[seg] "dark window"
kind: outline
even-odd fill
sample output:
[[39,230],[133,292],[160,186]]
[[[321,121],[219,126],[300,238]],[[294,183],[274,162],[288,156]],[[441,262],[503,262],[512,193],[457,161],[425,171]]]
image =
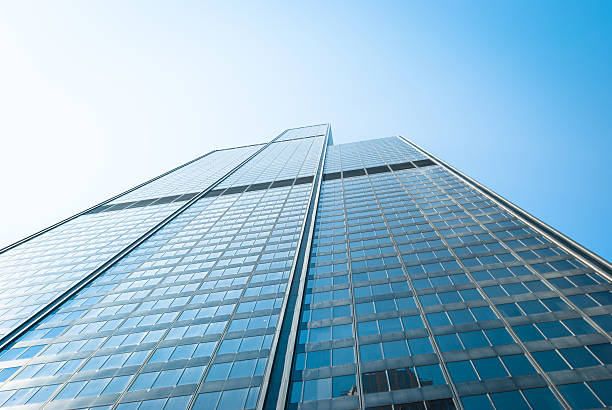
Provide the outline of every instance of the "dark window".
[[[432,410],[455,410],[456,408],[454,403],[452,399],[448,398],[446,399],[430,400],[426,402],[427,406],[427,409]],[[397,407],[396,405],[396,409],[400,409]]]
[[413,388],[419,387],[418,383],[417,378],[412,369],[408,368],[400,368],[398,369],[394,369],[388,370],[389,382],[390,382],[391,390],[395,390]]
[[416,370],[418,377],[421,386],[434,385],[440,385],[447,384],[442,373],[439,364],[434,365],[420,366],[416,366]]
[[374,372],[366,373],[362,374],[362,380],[364,393],[372,393],[388,391],[389,389],[385,372],[383,371]]

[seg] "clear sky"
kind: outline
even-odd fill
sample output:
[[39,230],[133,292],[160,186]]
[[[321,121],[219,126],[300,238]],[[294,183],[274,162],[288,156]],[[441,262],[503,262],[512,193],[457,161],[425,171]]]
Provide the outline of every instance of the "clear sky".
[[607,259],[612,259],[611,181],[612,127],[612,1],[456,1],[348,2],[65,1],[52,1],[7,1],[0,3],[0,168],[3,184],[0,205],[0,246],[6,245],[210,150],[269,140],[286,128],[330,121],[336,143],[402,134],[463,171]]

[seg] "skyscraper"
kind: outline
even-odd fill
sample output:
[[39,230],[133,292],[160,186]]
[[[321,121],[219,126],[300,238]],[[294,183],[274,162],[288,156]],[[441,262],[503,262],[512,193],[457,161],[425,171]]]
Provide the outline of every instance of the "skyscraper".
[[287,130],[268,143],[214,151],[0,251],[0,405],[56,409],[275,409],[535,409],[592,408],[612,406],[612,265],[401,136],[334,146],[328,124]]

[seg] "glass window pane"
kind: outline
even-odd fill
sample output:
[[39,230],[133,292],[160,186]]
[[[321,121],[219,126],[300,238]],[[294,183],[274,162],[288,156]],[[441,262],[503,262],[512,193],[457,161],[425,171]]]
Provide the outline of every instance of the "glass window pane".
[[612,364],[612,344],[599,344],[597,345],[588,345],[589,348],[597,357],[600,360],[605,364]]
[[387,381],[386,372],[382,371],[372,372],[362,374],[362,381],[364,393],[373,393],[386,391],[390,390]]
[[462,350],[463,348],[456,334],[452,333],[454,334],[435,336],[437,343],[441,351],[453,351]]
[[334,377],[332,380],[332,397],[339,397],[344,396],[355,395],[357,390],[356,383],[356,379],[354,375],[348,375],[346,376]]
[[330,360],[331,350],[322,350],[320,351],[312,351],[307,353],[307,362],[306,367],[310,369],[321,367],[325,367],[330,365]]
[[303,401],[315,400],[319,400],[331,398],[331,378],[323,378],[325,379],[308,380],[304,382],[304,386]]
[[474,367],[475,367],[482,380],[504,377],[508,375],[501,362],[496,356],[492,358],[478,359],[473,360]]
[[543,351],[531,353],[538,363],[543,369],[545,371],[553,371],[569,369],[569,367],[563,360],[556,351]]
[[239,389],[235,390],[226,390],[222,392],[217,408],[217,410],[229,410],[239,408],[243,408],[248,393],[248,389]]
[[573,408],[580,409],[596,408],[602,406],[593,394],[584,383],[577,383],[575,384],[570,384],[558,386],[558,387],[562,394]]
[[493,402],[497,410],[529,410],[530,408],[525,400],[522,396],[519,391],[507,391],[509,392],[495,393],[490,395]]
[[599,398],[607,406],[612,406],[612,379],[608,380],[605,380],[589,382],[589,385],[594,391]]
[[350,363],[354,363],[354,353],[352,347],[342,348],[334,349],[332,352],[333,364],[334,366],[346,364]]
[[587,351],[587,349],[582,346],[579,347],[563,349],[558,350],[564,358],[568,361],[570,365],[574,368],[586,367],[599,365],[599,363],[591,353]]
[[452,362],[447,364],[450,375],[454,382],[461,382],[472,381],[479,380],[470,362],[468,361],[461,361],[459,362]]
[[416,376],[413,370],[409,368],[400,368],[398,369],[392,369],[387,371],[391,390],[395,390],[413,388],[419,387],[418,381]]
[[486,395],[476,395],[474,396],[461,397],[461,401],[464,406],[465,410],[486,410],[491,409],[489,410],[494,410],[494,408]]
[[430,342],[428,338],[417,338],[415,339],[409,339],[408,342],[412,355],[424,354],[433,353],[433,349]]
[[536,372],[535,368],[531,364],[527,358],[522,354],[515,355],[503,356],[502,355],[501,359],[504,363],[510,372],[511,376],[516,376],[530,374],[535,374]]
[[534,409],[541,409],[562,410],[563,407],[558,401],[551,391],[547,388],[539,388],[533,389],[522,390],[529,403]]
[[421,386],[436,385],[441,385],[446,384],[444,377],[441,370],[440,365],[436,364],[435,365],[421,366],[417,366],[416,370],[420,384]]
[[385,358],[389,359],[398,357],[409,356],[408,348],[404,339],[399,341],[387,342],[383,342],[383,350]]

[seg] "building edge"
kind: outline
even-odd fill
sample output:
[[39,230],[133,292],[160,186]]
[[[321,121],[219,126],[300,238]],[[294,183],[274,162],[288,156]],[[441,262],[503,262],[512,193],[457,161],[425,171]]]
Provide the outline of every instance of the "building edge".
[[527,221],[531,225],[547,236],[552,237],[573,254],[578,256],[598,272],[603,273],[608,280],[612,281],[612,263],[585,247],[531,214],[518,206],[509,200],[498,194],[459,170],[445,162],[421,147],[402,136],[400,138],[410,145],[427,155],[456,175],[493,199],[501,205],[513,212],[519,218]]
[[[127,255],[135,248],[161,229],[244,165],[253,159],[260,153],[280,138],[283,132],[260,148],[246,159],[225,174],[165,218],[114,255],[99,267],[71,286],[28,318],[5,335],[0,338],[0,351],[8,347],[61,306],[67,301],[96,279],[108,269]],[[102,204],[106,203],[149,183],[171,173],[216,151],[214,150],[127,191],[58,223],[17,243],[7,249],[1,249],[0,253],[40,235],[77,217]]]

